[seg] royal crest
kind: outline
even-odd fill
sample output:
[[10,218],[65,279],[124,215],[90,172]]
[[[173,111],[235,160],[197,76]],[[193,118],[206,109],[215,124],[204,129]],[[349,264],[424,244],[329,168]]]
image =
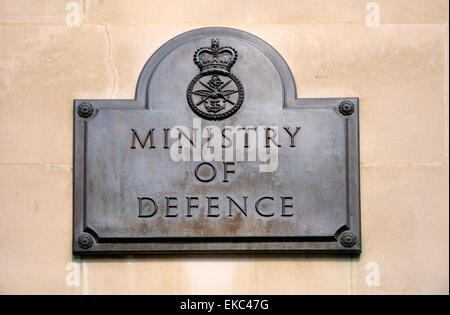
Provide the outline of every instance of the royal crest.
[[236,50],[231,47],[220,47],[218,39],[213,38],[211,41],[211,47],[204,47],[197,50],[194,54],[194,63],[200,68],[200,73],[192,79],[187,90],[187,101],[192,110],[199,116],[205,119],[212,120],[222,120],[229,117],[238,111],[242,104],[244,97],[244,89],[239,79],[234,75],[230,73],[231,68],[237,60],[238,55]]

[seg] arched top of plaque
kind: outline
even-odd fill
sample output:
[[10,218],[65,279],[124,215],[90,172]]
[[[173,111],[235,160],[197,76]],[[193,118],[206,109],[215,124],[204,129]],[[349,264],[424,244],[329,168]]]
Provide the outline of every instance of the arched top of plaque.
[[[173,57],[178,64],[172,64],[173,70],[168,76],[180,76],[183,70],[190,73],[192,78],[201,73],[218,71],[220,78],[214,77],[213,81],[218,79],[227,83],[227,77],[234,78],[231,85],[238,91],[240,82],[237,76],[233,75],[233,70],[239,67],[239,63],[255,63],[248,66],[258,67],[258,61],[246,56],[244,51],[249,52],[248,48],[254,49],[265,56],[275,68],[282,86],[282,106],[286,107],[292,101],[296,100],[296,88],[294,79],[288,65],[281,55],[270,45],[263,40],[249,33],[236,29],[221,27],[207,27],[189,31],[172,38],[159,48],[149,59],[141,71],[137,84],[135,99],[141,105],[152,108],[153,106],[150,96],[152,79],[158,68],[170,54],[177,54],[180,49],[179,59]],[[214,120],[220,120],[220,108],[211,107],[205,116],[199,113],[204,118]],[[242,102],[243,90],[230,96],[228,104]],[[181,52],[181,46],[189,44],[197,49],[192,50],[188,48]],[[208,82],[212,77],[206,77],[202,83]],[[212,104],[225,106],[224,102],[212,103]],[[228,93],[232,93],[233,87],[229,86]],[[199,62],[205,62],[203,69]],[[236,61],[236,67],[231,68]],[[159,82],[162,76],[157,76]],[[210,95],[209,100],[214,99]],[[191,100],[191,104],[197,100]],[[214,67],[217,63],[219,67]]]

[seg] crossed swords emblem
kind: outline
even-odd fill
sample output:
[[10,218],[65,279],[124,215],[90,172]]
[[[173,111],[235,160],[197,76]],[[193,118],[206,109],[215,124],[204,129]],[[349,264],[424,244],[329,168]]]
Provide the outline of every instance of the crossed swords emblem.
[[225,87],[227,87],[229,83],[233,81],[232,79],[223,82],[218,75],[212,75],[211,79],[206,84],[200,80],[198,82],[206,89],[196,90],[191,93],[201,97],[201,100],[195,106],[199,106],[205,102],[205,109],[210,112],[217,112],[225,108],[225,103],[228,103],[234,106],[236,104],[228,98],[229,96],[239,92],[238,90],[224,90]]

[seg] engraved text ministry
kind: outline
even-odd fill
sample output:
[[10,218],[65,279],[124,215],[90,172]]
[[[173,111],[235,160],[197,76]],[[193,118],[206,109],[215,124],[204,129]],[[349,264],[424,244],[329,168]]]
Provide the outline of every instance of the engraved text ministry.
[[[215,126],[208,126],[202,129],[200,119],[194,118],[193,127],[177,126],[170,128],[150,128],[143,130],[135,128],[131,128],[131,150],[143,149],[152,150],[160,148],[170,150],[170,158],[175,162],[190,161],[199,162],[193,168],[193,180],[199,183],[209,183],[217,177],[217,167],[210,162],[214,161],[223,163],[223,182],[229,182],[235,172],[235,163],[241,161],[260,161],[259,172],[275,172],[278,167],[278,152],[281,147],[280,137],[284,137],[285,148],[296,148],[296,137],[301,129],[301,126],[286,126],[279,128],[275,126],[229,126],[222,128]],[[138,196],[138,218],[153,217],[161,207],[160,214],[169,217],[177,217],[180,213],[192,218],[192,210],[199,208],[199,196],[184,196],[184,210],[180,211],[179,206],[181,202],[178,197],[165,197],[159,200],[146,196]],[[238,212],[247,217],[247,210],[248,196],[243,196],[239,198],[227,196],[219,201],[219,197],[211,196],[201,196],[200,199],[204,201],[205,217],[219,217],[222,212],[229,217],[233,217],[234,213]],[[266,210],[278,200],[279,216],[293,216],[292,208],[294,208],[292,196],[281,196],[276,198],[272,196],[262,196],[252,201],[252,207],[257,216],[268,217],[274,216],[277,211],[273,210]]]

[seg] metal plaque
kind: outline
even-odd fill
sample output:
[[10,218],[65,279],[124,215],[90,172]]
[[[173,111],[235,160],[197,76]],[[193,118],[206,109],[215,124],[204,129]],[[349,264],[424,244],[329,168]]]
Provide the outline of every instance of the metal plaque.
[[314,252],[361,253],[360,212],[358,98],[300,99],[296,97],[296,86],[288,65],[275,49],[262,40],[246,32],[227,28],[202,28],[182,34],[170,40],[154,53],[144,67],[138,80],[135,100],[74,100],[74,207],[73,250],[74,254],[185,252]]

